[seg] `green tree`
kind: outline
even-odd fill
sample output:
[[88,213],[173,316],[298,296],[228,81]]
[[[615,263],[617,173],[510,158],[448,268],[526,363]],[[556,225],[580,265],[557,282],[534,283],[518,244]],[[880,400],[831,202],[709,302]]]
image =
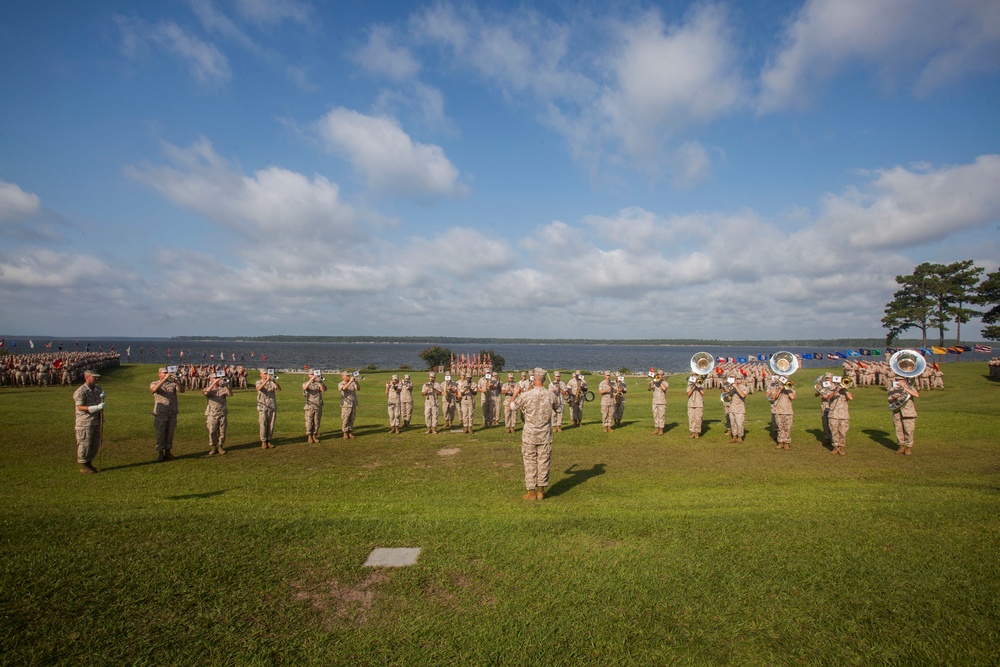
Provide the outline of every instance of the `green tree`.
[[504,357],[491,349],[489,350],[481,349],[479,352],[480,359],[484,359],[489,358],[493,369],[498,373],[503,370],[506,362]]
[[992,307],[982,315],[982,321],[985,326],[981,332],[984,338],[995,341],[1000,340],[1000,303],[1000,270],[987,274],[984,281],[977,288],[979,303]]
[[450,349],[439,346],[434,346],[421,351],[418,356],[427,364],[428,369],[433,369],[439,366],[448,366],[450,362],[453,353]]
[[973,260],[965,260],[947,265],[943,273],[945,288],[950,302],[948,307],[949,313],[956,323],[956,343],[961,345],[961,325],[980,313],[978,310],[966,307],[966,304],[980,303],[980,299],[977,288],[983,268],[974,266]]
[[905,276],[899,275],[894,279],[902,287],[895,292],[891,301],[886,305],[881,325],[888,330],[886,338],[886,345],[892,345],[893,341],[903,332],[914,327],[921,330],[923,347],[927,346],[927,330],[931,327],[934,314],[934,301],[929,295],[928,283],[929,279],[928,270],[931,265],[925,263],[917,267],[912,275]]

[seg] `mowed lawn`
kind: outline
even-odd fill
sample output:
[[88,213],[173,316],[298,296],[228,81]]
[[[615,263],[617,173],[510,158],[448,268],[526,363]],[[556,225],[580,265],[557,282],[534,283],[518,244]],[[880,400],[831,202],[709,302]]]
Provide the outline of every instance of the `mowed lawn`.
[[[260,450],[253,390],[230,398],[229,454],[208,458],[202,394],[183,394],[173,462],[155,463],[149,384],[156,367],[133,365],[105,373],[107,420],[99,475],[81,476],[75,463],[71,388],[0,389],[0,664],[259,665],[631,665],[664,664],[983,665],[1000,663],[1000,387],[987,379],[985,362],[945,365],[947,388],[921,396],[913,457],[898,457],[884,390],[856,389],[846,457],[834,457],[820,443],[819,402],[810,388],[818,370],[800,370],[792,450],[776,450],[766,428],[770,418],[763,394],[749,397],[746,444],[729,444],[716,391],[706,395],[707,434],[700,440],[688,440],[682,375],[671,378],[665,437],[655,437],[645,378],[631,378],[624,427],[603,433],[597,402],[586,405],[584,425],[555,435],[550,493],[544,501],[524,501],[519,437],[499,427],[463,434],[424,435],[419,396],[413,425],[401,435],[389,435],[383,390],[388,373],[369,374],[363,385],[356,440],[340,439],[336,379],[331,376],[321,445],[305,443],[300,375],[282,376],[275,450]],[[375,547],[420,547],[418,564],[404,568],[364,568],[366,557]]]

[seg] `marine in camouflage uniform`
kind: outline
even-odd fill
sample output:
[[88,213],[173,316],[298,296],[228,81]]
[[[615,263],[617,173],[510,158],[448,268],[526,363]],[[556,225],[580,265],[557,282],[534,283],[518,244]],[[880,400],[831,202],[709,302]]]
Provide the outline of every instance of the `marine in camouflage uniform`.
[[648,383],[647,390],[652,392],[652,410],[654,422],[654,435],[663,435],[665,426],[666,396],[666,391],[669,385],[664,377],[662,370],[657,370]]
[[615,403],[613,416],[615,426],[621,426],[624,414],[625,400],[627,392],[627,384],[623,376],[619,376],[614,381],[616,382]]
[[402,387],[398,375],[393,374],[390,382],[386,384],[385,392],[387,399],[387,408],[390,426],[390,433],[400,433],[401,411],[401,399]]
[[914,432],[917,413],[914,403],[914,399],[919,397],[919,392],[909,384],[905,377],[892,380],[886,397],[891,401],[905,392],[911,397],[904,403],[900,409],[892,411],[893,420],[895,432],[899,446],[895,453],[910,456],[914,440]]
[[442,405],[441,409],[444,413],[445,427],[451,428],[455,419],[458,400],[456,393],[458,384],[447,375],[445,381],[441,383],[442,395]]
[[517,410],[511,407],[511,400],[515,391],[518,386],[518,382],[515,382],[513,373],[508,373],[507,378],[507,382],[502,385],[501,390],[504,415],[505,433],[514,433],[516,429],[517,417]]
[[837,455],[845,455],[846,439],[850,421],[848,402],[853,400],[852,393],[838,383],[833,389],[830,399],[829,415],[828,417],[832,440],[833,450],[830,454]]
[[305,399],[304,410],[305,429],[307,434],[307,442],[319,444],[319,439],[324,401],[323,395],[328,389],[322,377],[314,374],[302,386],[302,394]]
[[587,389],[587,384],[580,370],[573,372],[573,376],[567,383],[570,393],[570,403],[571,419],[573,426],[580,426],[582,422],[583,412],[583,406]]
[[772,405],[776,429],[776,438],[777,442],[776,449],[790,449],[791,439],[791,432],[793,421],[793,408],[792,403],[796,395],[794,389],[789,388],[786,383],[779,377],[775,377],[767,392],[767,397]]
[[[400,416],[403,427],[409,427],[412,417],[413,409],[414,405],[413,400],[413,385],[409,374],[405,374],[401,383],[400,400]],[[397,433],[400,431],[397,427]]]
[[435,382],[436,376],[435,372],[429,372],[428,381],[421,387],[421,393],[424,398],[424,416],[427,434],[434,434],[438,433],[437,429],[439,405],[438,404],[438,397],[442,392],[441,385]]
[[173,438],[176,427],[178,411],[178,405],[177,392],[184,393],[185,389],[173,373],[168,374],[166,367],[161,367],[158,371],[159,379],[149,385],[154,398],[154,428],[156,440],[157,462],[175,459],[172,454]]
[[92,463],[101,446],[101,426],[103,421],[104,399],[104,392],[96,382],[100,375],[94,371],[86,370],[84,374],[85,382],[73,394],[75,409],[75,428],[77,447],[77,459],[82,474],[92,474],[98,472]]
[[257,391],[257,407],[259,418],[259,432],[262,450],[273,448],[272,440],[276,421],[277,404],[276,399],[276,392],[282,389],[276,380],[264,371],[260,371],[261,379],[254,384]]
[[475,406],[475,398],[477,391],[477,387],[471,380],[467,373],[463,373],[456,389],[457,396],[460,402],[460,414],[464,432],[467,433],[473,433]]
[[559,406],[553,417],[553,432],[562,432],[562,427],[564,416],[564,411],[565,401],[569,391],[567,383],[561,381],[561,372],[555,371],[553,380],[549,385],[548,389],[559,397]]
[[601,402],[601,408],[602,424],[605,432],[613,431],[616,387],[616,382],[611,379],[611,375],[609,371],[605,371],[604,376],[604,380],[600,382],[598,389]]
[[341,400],[340,404],[341,410],[342,430],[344,439],[355,438],[353,430],[357,407],[357,392],[359,384],[356,378],[349,373],[342,373],[342,380],[338,385]]
[[704,381],[701,387],[697,385],[697,376],[690,376],[686,390],[687,402],[687,408],[690,439],[699,439],[702,431],[702,426],[704,410]]
[[205,414],[210,448],[208,456],[226,453],[224,447],[226,436],[228,413],[227,398],[233,395],[229,385],[223,378],[213,378],[202,391],[207,400]]
[[745,421],[746,411],[745,400],[748,392],[742,375],[736,375],[733,382],[728,389],[732,398],[729,407],[729,414],[732,434],[730,442],[737,443],[743,443],[745,432]]
[[477,385],[477,389],[482,396],[481,401],[481,408],[483,416],[484,427],[489,427],[493,425],[493,416],[494,412],[492,388],[495,381],[491,373],[488,373],[480,379]]
[[522,411],[525,417],[525,423],[522,432],[522,458],[525,470],[525,485],[527,493],[522,497],[527,500],[542,500],[549,481],[552,439],[552,419],[563,399],[544,387],[545,370],[536,367],[533,378],[534,382],[532,388],[524,392],[518,388],[512,401],[512,409]]

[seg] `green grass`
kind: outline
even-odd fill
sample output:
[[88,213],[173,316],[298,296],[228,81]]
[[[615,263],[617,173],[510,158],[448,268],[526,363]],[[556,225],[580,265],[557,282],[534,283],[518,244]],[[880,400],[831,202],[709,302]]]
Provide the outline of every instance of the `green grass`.
[[[770,418],[762,394],[749,398],[746,445],[729,445],[715,392],[706,397],[708,432],[701,440],[688,440],[679,376],[668,393],[667,436],[655,438],[644,378],[631,379],[624,428],[603,434],[596,402],[586,405],[584,427],[555,435],[550,499],[524,502],[519,439],[498,429],[427,436],[416,426],[398,436],[388,434],[382,384],[389,375],[371,374],[362,389],[357,440],[340,440],[337,400],[327,401],[322,445],[305,444],[299,376],[282,377],[275,450],[259,449],[253,391],[230,398],[229,454],[208,459],[201,392],[183,394],[173,462],[154,464],[149,366],[126,366],[101,377],[109,401],[100,475],[82,476],[75,465],[71,387],[0,391],[4,429],[0,436],[0,664],[277,665],[321,664],[432,665],[450,664],[599,665],[672,664],[996,664],[1000,659],[1000,441],[999,386],[985,379],[986,364],[949,364],[946,389],[921,397],[913,457],[897,457],[884,391],[856,389],[846,457],[833,457],[818,443],[818,401],[806,390],[797,402],[792,451],[776,451],[765,428]],[[361,567],[374,547],[422,547],[418,565],[397,570]],[[454,456],[437,455],[445,446],[462,449]]]

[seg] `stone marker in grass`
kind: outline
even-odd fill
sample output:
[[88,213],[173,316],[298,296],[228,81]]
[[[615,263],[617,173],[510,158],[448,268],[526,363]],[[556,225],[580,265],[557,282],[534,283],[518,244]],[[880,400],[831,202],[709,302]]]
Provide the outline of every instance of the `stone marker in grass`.
[[415,564],[421,550],[420,548],[375,548],[370,554],[367,560],[364,564],[365,567],[402,567]]

